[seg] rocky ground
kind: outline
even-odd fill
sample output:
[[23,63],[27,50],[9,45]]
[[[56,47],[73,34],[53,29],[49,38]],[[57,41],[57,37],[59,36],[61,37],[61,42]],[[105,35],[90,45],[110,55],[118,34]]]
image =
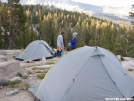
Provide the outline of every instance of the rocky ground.
[[[12,82],[14,83],[7,86],[1,86],[1,81],[0,84],[0,101],[18,101],[19,98],[19,101],[34,101],[34,97],[27,89],[34,84],[43,79],[45,75],[52,66],[59,58],[55,57],[50,59],[48,59],[45,61],[29,61],[29,63],[27,63],[23,61],[16,60],[15,57],[16,56],[21,53],[22,50],[0,50],[0,80],[3,79],[11,81],[12,80],[16,80]],[[12,93],[11,92],[16,90],[17,89],[19,91],[14,94],[9,96],[8,97],[8,93]],[[20,78],[17,77],[20,76]],[[17,80],[17,84],[16,82]]]
[[[3,79],[7,80],[6,83],[9,81],[10,81],[10,84],[7,86],[1,86],[2,85],[0,81],[0,100],[1,101],[34,101],[34,97],[27,89],[31,86],[39,81],[44,78],[44,77],[48,71],[52,66],[59,58],[55,57],[50,59],[48,59],[45,61],[29,61],[29,63],[27,63],[23,61],[15,60],[15,56],[16,56],[21,53],[22,50],[0,50],[0,80],[4,80]],[[134,59],[129,57],[121,57],[124,59],[121,62],[123,66],[134,79]],[[16,93],[12,95],[11,93],[12,91],[16,91]]]

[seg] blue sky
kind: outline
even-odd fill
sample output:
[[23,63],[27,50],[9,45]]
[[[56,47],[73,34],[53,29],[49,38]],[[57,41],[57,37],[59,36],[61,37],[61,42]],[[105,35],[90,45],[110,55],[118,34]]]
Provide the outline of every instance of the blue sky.
[[79,2],[92,4],[97,5],[104,5],[116,7],[130,7],[128,8],[132,7],[132,3],[134,6],[134,0],[72,0],[74,1],[78,1]]

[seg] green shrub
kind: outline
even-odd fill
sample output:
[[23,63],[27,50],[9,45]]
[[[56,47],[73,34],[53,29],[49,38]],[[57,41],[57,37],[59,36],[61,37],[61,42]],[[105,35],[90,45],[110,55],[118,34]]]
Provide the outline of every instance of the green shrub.
[[52,65],[50,64],[55,64],[55,62],[47,62],[47,64]]
[[26,89],[30,88],[30,85],[28,84],[24,84]]
[[5,62],[6,60],[7,62],[7,58],[3,58]]
[[12,56],[12,58],[15,58],[17,56]]
[[33,70],[44,70],[45,68],[34,67],[34,68],[31,69]]
[[18,86],[19,83],[20,85],[20,82],[16,81],[12,81],[9,83],[9,87],[13,88]]
[[22,77],[22,75],[19,71],[16,75],[17,76]]
[[45,79],[44,78],[46,74],[39,74],[38,73],[37,78],[41,79]]
[[18,88],[21,90],[28,90],[26,89],[30,88],[30,85],[26,83],[22,83],[18,85]]

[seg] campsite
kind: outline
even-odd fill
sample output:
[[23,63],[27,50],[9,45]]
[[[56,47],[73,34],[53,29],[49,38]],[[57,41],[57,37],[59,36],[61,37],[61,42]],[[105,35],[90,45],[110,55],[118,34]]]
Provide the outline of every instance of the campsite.
[[113,101],[115,100],[120,101],[134,101],[134,4],[133,6],[134,1],[130,0],[112,0],[112,2],[109,0],[103,1],[105,0],[0,0],[0,101],[104,101],[108,100]]
[[[25,61],[16,60],[15,57],[16,56],[23,52],[25,50],[0,50],[0,68],[7,67],[6,70],[0,69],[0,79],[2,78],[6,79],[10,79],[16,77],[17,72],[18,73],[23,75],[24,73],[24,79],[21,75],[21,82],[20,84],[12,84],[8,86],[4,86],[0,86],[0,101],[18,101],[19,98],[19,101],[24,101],[25,98],[25,101],[32,101],[34,100],[34,96],[28,91],[28,87],[32,86],[33,85],[37,82],[43,79],[45,75],[50,68],[58,59],[59,58],[52,58],[45,61],[32,61],[28,63]],[[11,96],[6,96],[6,93],[12,91],[16,90],[14,89],[18,89],[19,91],[19,93]],[[1,81],[0,84],[1,85]]]
[[[4,86],[1,88],[0,89],[0,95],[1,93],[0,100],[3,101],[18,101],[19,98],[19,101],[24,101],[25,98],[25,101],[34,101],[35,97],[28,89],[25,85],[26,85],[27,83],[28,87],[32,87],[36,84],[40,82],[41,82],[42,79],[40,79],[36,76],[39,74],[45,73],[46,74],[52,66],[55,65],[55,69],[56,68],[58,68],[55,64],[57,63],[57,65],[59,64],[63,65],[61,69],[57,71],[57,73],[64,70],[66,71],[66,75],[65,77],[67,78],[54,79],[53,80],[55,81],[51,81],[53,86],[58,86],[62,87],[61,86],[60,84],[66,84],[67,82],[69,83],[67,79],[72,75],[76,74],[73,72],[73,74],[70,72],[75,70],[72,70],[72,66],[73,61],[78,64],[73,64],[79,66],[74,66],[78,69],[74,71],[78,71],[79,67],[84,64],[80,64],[83,62],[76,62],[79,61],[82,59],[82,61],[87,61],[85,60],[89,57],[87,56],[82,56],[84,57],[88,57],[84,59],[80,56],[81,58],[76,57],[78,58],[76,59],[70,58],[72,62],[72,63],[68,63],[69,61],[63,59],[67,57],[65,56],[64,56],[60,59],[56,57],[50,58],[45,61],[28,61],[30,62],[24,61],[16,60],[14,56],[16,56],[22,53],[24,50],[0,50],[1,58],[2,56],[7,59],[6,61],[1,59],[1,61],[5,61],[1,63],[0,62],[0,67],[10,64],[10,68],[15,69],[14,71],[21,72],[22,74],[26,73],[27,74],[27,78],[25,79],[22,77],[21,76],[22,80],[20,81],[24,83],[17,84],[14,88],[13,86],[13,88],[9,86]],[[133,64],[134,59],[129,57],[121,57],[125,59],[122,61],[121,62],[127,73],[133,78],[134,78],[134,62]],[[91,72],[90,78],[91,77],[94,77],[92,75],[94,74],[95,75],[99,73],[98,69],[96,68],[91,68],[91,70],[87,70]],[[3,77],[10,79],[13,77],[15,77],[15,74],[10,72],[12,71],[8,69],[4,72],[9,73],[10,73],[10,76],[4,76],[3,74]],[[105,50],[104,49],[104,53],[99,53],[101,52],[96,50],[92,55],[95,56],[100,55],[98,56],[103,56],[105,52]],[[18,93],[8,96],[5,94],[8,92],[15,91],[13,90],[18,89],[19,91]],[[75,55],[76,54],[78,54],[77,52],[73,51],[72,52],[68,52],[64,55],[68,55],[71,56],[71,53]],[[82,50],[80,49],[81,52],[84,51],[85,54],[86,50],[85,52],[84,50],[89,47],[85,46],[87,47],[83,47]],[[92,53],[94,51],[92,50],[88,51],[87,52]],[[54,73],[50,72],[50,75],[53,76],[53,74]],[[89,65],[94,62],[90,62],[92,63],[86,64]],[[53,77],[57,78],[55,73],[55,76]],[[65,61],[67,62],[62,62],[62,60]],[[58,94],[60,94],[59,91],[58,89]],[[1,73],[0,71],[0,75],[2,76]],[[97,72],[98,73],[93,73],[93,72]],[[87,79],[83,79],[81,80],[86,80]],[[56,94],[56,91],[52,92],[54,93],[55,92]],[[69,76],[68,78],[68,74],[69,72]],[[20,69],[21,67],[22,71]],[[56,70],[52,71],[55,72],[55,71]],[[90,76],[86,75],[87,76],[89,77]],[[95,76],[94,80],[96,78]],[[70,79],[72,81],[72,82],[74,81]],[[68,69],[63,69],[66,68]],[[61,80],[58,82],[57,81]],[[127,83],[130,81],[126,82]],[[34,90],[33,92],[35,93]],[[75,52],[75,54],[73,53]],[[114,56],[113,58],[115,58]],[[17,66],[16,64],[17,62]],[[96,63],[95,65],[97,65]],[[117,65],[119,65],[118,63]],[[111,69],[110,71],[112,71]],[[77,74],[77,72],[75,73]],[[64,74],[60,74],[62,75]],[[63,76],[59,76],[61,77]],[[49,78],[51,78],[50,76]],[[63,80],[64,82],[62,82]],[[57,83],[55,83],[56,81]],[[61,81],[62,83],[60,83]],[[84,83],[86,84],[88,83]],[[63,90],[62,88],[61,90]],[[37,69],[38,68],[40,69]],[[43,69],[44,68],[46,69]]]

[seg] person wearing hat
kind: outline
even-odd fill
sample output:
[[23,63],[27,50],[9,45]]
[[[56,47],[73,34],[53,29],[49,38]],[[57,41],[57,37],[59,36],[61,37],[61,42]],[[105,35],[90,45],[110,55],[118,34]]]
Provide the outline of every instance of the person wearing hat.
[[78,33],[76,32],[74,32],[73,35],[73,37],[71,41],[70,40],[71,44],[71,48],[72,50],[77,48],[77,38],[76,38]]
[[63,36],[64,32],[61,32],[59,36],[58,34],[57,41],[57,56],[60,57],[61,57],[62,50],[63,52],[64,50],[64,43]]

